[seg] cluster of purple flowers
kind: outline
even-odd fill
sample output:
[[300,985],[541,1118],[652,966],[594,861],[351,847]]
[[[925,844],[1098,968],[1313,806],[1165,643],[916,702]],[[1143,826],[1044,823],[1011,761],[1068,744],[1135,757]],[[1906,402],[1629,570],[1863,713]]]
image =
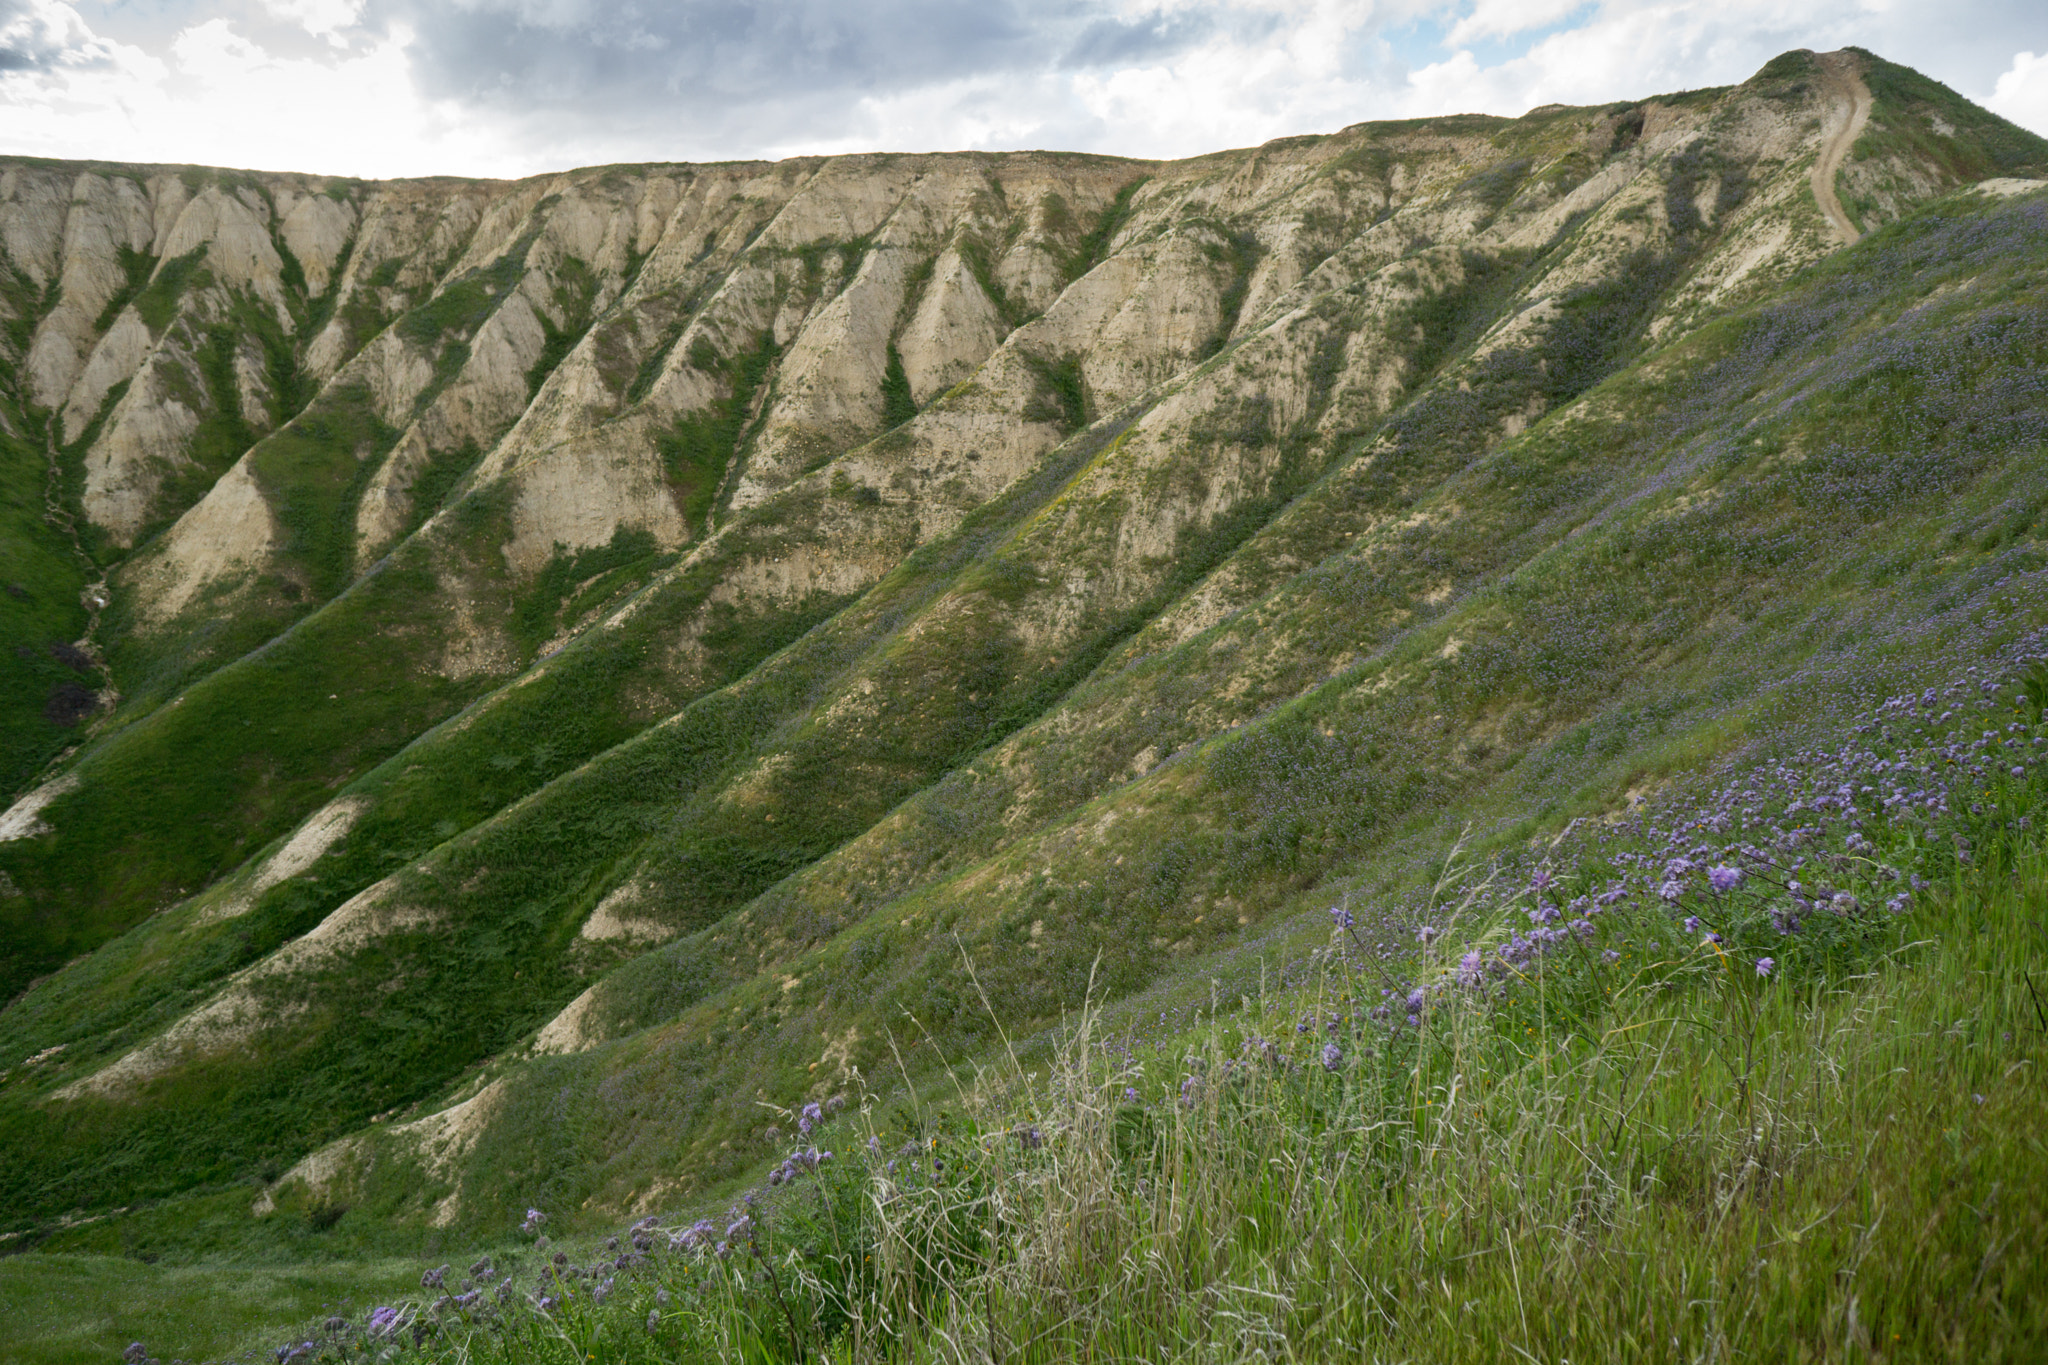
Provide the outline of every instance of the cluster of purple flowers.
[[794,1181],[804,1174],[816,1171],[819,1167],[833,1159],[834,1154],[829,1150],[822,1151],[814,1146],[794,1152],[769,1173],[768,1183],[772,1187],[780,1186]]
[[[1621,964],[1630,948],[1662,950],[1664,923],[1722,960],[1741,943],[1757,978],[1781,975],[1788,953],[1764,943],[1841,934],[1867,924],[1877,905],[1896,916],[1929,884],[1911,861],[1952,846],[1959,862],[1971,858],[1958,818],[1993,815],[1985,784],[2026,779],[2048,758],[2048,733],[2038,710],[2011,704],[2012,680],[1972,666],[1943,686],[1889,699],[1844,731],[1851,741],[1740,770],[1693,801],[1640,809],[1617,823],[1575,822],[1531,871],[1482,891],[1470,913],[1484,920],[1518,908],[1529,924],[1491,945],[1466,944],[1447,967],[1423,967],[1424,982],[1388,981],[1372,1018],[1419,1027],[1434,999],[1452,989],[1504,994],[1557,961],[1605,969]],[[1330,910],[1354,968],[1387,974],[1389,953],[1367,949],[1348,903]],[[2029,637],[2016,652],[2016,667],[2048,675],[2038,652],[2048,639]],[[1432,922],[1413,931],[1425,953],[1443,937]]]

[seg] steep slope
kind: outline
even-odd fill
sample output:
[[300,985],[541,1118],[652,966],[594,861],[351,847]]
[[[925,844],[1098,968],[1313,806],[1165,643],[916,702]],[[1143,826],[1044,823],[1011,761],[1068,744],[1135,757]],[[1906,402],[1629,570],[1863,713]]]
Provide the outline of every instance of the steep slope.
[[[1619,790],[1663,743],[1728,743],[1762,713],[1741,700],[1809,675],[1859,632],[1896,631],[1902,659],[1934,647],[1952,602],[2039,559],[2042,198],[1948,191],[2044,160],[2041,144],[1980,114],[1873,153],[1851,132],[1905,127],[1930,83],[1855,53],[1780,58],[1746,86],[1610,108],[1360,128],[1165,166],[1051,156],[895,158],[577,173],[542,183],[234,190],[168,175],[121,180],[134,241],[151,193],[180,204],[129,310],[138,381],[92,390],[76,315],[45,305],[20,380],[23,430],[42,422],[114,599],[101,627],[122,700],[62,770],[7,814],[5,919],[16,982],[72,958],[0,1013],[0,1056],[47,1054],[0,1098],[20,1219],[214,1187],[306,1158],[261,1200],[489,1223],[520,1190],[612,1207],[693,1190],[766,1154],[752,1098],[811,1094],[887,1057],[907,1013],[949,1050],[982,1035],[962,952],[1019,1029],[1054,1018],[1088,979],[1120,996],[1251,935],[1453,805],[1504,811]],[[1890,197],[1839,202],[1869,236],[1844,255],[1814,174],[1842,152]],[[209,411],[251,442],[225,467],[177,423]],[[317,196],[332,250],[277,246]],[[215,475],[160,531],[179,484],[185,467]],[[437,1112],[405,1126],[365,1122],[432,1098]]]

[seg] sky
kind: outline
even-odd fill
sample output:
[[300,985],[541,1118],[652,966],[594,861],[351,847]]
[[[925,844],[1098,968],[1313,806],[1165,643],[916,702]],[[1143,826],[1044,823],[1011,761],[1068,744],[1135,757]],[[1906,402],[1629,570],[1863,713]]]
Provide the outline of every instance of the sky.
[[2048,3],[2037,0],[1225,0],[429,0],[0,0],[0,153],[297,171],[378,178],[431,174],[514,177],[611,162],[741,159],[838,152],[1048,148],[1168,159],[1367,121],[1473,111],[1514,116],[1543,103],[1589,104],[1740,81],[1785,49],[1859,46],[1921,70],[2021,125],[2048,136]]

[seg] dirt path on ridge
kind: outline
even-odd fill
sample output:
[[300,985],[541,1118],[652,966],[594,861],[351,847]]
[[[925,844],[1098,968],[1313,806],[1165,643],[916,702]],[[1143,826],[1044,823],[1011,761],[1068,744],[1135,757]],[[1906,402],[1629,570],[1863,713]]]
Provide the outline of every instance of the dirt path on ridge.
[[1836,174],[1866,125],[1873,99],[1861,75],[1855,55],[1845,51],[1817,55],[1823,93],[1830,105],[1821,150],[1810,177],[1813,194],[1824,216],[1833,225],[1845,246],[1856,243],[1861,235],[1844,210],[1835,192]]

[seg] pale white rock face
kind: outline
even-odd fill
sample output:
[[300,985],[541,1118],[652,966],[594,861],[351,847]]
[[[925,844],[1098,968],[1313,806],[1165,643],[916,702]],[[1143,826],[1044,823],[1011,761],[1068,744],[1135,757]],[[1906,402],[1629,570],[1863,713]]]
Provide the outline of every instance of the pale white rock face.
[[461,1173],[476,1143],[504,1103],[506,1089],[502,1079],[492,1079],[472,1095],[444,1109],[382,1129],[382,1145],[371,1142],[369,1134],[353,1134],[315,1150],[285,1172],[251,1203],[251,1215],[265,1218],[276,1211],[276,1199],[294,1185],[315,1198],[331,1199],[343,1196],[383,1152],[395,1148],[436,1180],[456,1175],[457,1189],[437,1202],[428,1215],[431,1226],[447,1226],[458,1217],[463,1206]]
[[93,347],[97,318],[126,285],[126,274],[120,262],[119,250],[145,251],[152,237],[149,206],[141,188],[128,179],[88,174],[78,176],[65,217],[60,301],[36,330],[25,366],[34,403],[48,408],[62,405]]
[[148,183],[152,214],[152,238],[150,251],[153,256],[161,257],[169,240],[193,194],[181,176],[174,173],[164,173],[150,178]]
[[407,344],[395,330],[384,331],[368,344],[337,376],[338,382],[360,382],[366,385],[380,418],[389,425],[402,426],[410,422],[415,405],[433,379],[432,357]]
[[921,405],[970,376],[1002,340],[1005,329],[1001,318],[958,251],[950,247],[938,258],[918,308],[897,343],[913,398]]
[[1004,348],[1020,347],[1047,359],[1080,354],[1084,381],[1098,412],[1106,413],[1190,363],[1221,321],[1220,297],[1227,286],[1222,268],[1203,251],[1198,228],[1181,228],[1110,258],[1069,287],[1045,315],[1015,332]]
[[[634,915],[637,904],[645,899],[647,888],[640,882],[629,880],[609,891],[593,909],[579,931],[579,938],[597,942],[617,940],[644,942],[658,942],[674,936],[672,931],[658,922]],[[542,1032],[541,1039],[545,1040],[563,1019],[572,1018],[580,1021],[597,995],[594,987],[570,1005],[558,1019]]]
[[53,1092],[53,1099],[73,1100],[92,1095],[115,1099],[192,1059],[220,1055],[269,1030],[288,1024],[306,1006],[290,1002],[290,994],[258,989],[271,980],[304,977],[366,947],[378,939],[431,922],[432,916],[395,899],[396,877],[373,884],[328,914],[317,927],[235,974],[211,999],[111,1064]]
[[405,288],[431,287],[440,277],[439,265],[470,241],[485,207],[505,191],[506,186],[475,182],[454,193],[439,192],[415,182],[399,182],[379,187],[365,202],[355,248],[342,275],[343,300],[367,283],[390,260],[402,262],[392,283]]
[[672,177],[651,175],[608,187],[601,178],[564,188],[560,201],[548,210],[544,227],[526,259],[531,268],[554,271],[572,259],[583,263],[609,282],[597,301],[602,307],[618,296],[610,280],[624,275],[635,257],[647,251],[678,199],[678,188]]
[[459,450],[466,442],[485,450],[527,407],[527,374],[543,351],[546,337],[527,295],[546,286],[531,273],[478,328],[462,370],[417,419],[410,423],[371,479],[356,510],[357,564],[363,568],[383,554],[423,510],[415,506],[409,493],[417,477],[435,455]]
[[[735,268],[669,351],[644,400],[625,424],[625,430],[639,433],[653,460],[651,433],[680,415],[703,409],[729,392],[728,381],[695,368],[689,357],[702,343],[728,359],[753,348],[760,333],[773,324],[775,306],[784,291],[773,266],[755,261]],[[614,401],[598,375],[593,337],[588,335],[550,375],[517,421],[490,453],[477,478],[490,480],[560,443],[577,440],[592,427],[592,411],[609,411]]]
[[268,302],[288,324],[281,285],[282,260],[271,241],[267,213],[259,200],[254,207],[240,196],[210,186],[195,196],[180,215],[164,247],[158,273],[170,261],[205,246],[205,266],[218,284],[226,288],[247,290]]
[[354,340],[346,323],[337,318],[330,320],[311,341],[307,348],[305,367],[317,383],[324,383],[330,379],[353,354]]
[[478,205],[474,226],[465,234],[459,256],[440,276],[445,281],[454,281],[469,271],[488,267],[514,246],[542,201],[563,184],[565,177],[552,177],[547,180],[529,180],[506,186],[503,192]]
[[1090,389],[1105,412],[1176,373],[1197,358],[1203,345],[1214,337],[1222,320],[1220,297],[1229,284],[1226,268],[1210,257],[1194,230],[1175,230],[1162,241],[1143,281],[1106,321],[1092,339],[1082,366]]
[[[535,1036],[531,1049],[536,1056],[566,1055],[585,1050],[601,1040],[586,1028],[586,1021],[601,989],[601,984],[592,986],[576,997]],[[617,937],[609,934],[587,935],[594,938]]]
[[790,250],[819,241],[842,241],[874,232],[893,214],[915,177],[907,161],[893,159],[887,169],[877,170],[871,157],[849,157],[820,163],[802,182],[760,236],[762,245]]
[[66,444],[79,439],[115,385],[136,375],[155,344],[152,337],[134,308],[124,308],[95,346],[72,388],[61,414],[61,435]]
[[302,268],[309,293],[315,297],[326,293],[332,281],[334,265],[357,227],[358,217],[354,205],[323,194],[295,194],[287,192],[278,195],[280,217],[279,234]]
[[73,176],[60,171],[12,167],[0,173],[0,235],[0,245],[10,262],[40,288],[61,272],[63,239]]
[[586,439],[557,446],[522,464],[515,475],[516,492],[511,511],[512,537],[503,550],[506,562],[517,576],[529,576],[545,566],[558,543],[572,551],[608,543],[619,526],[648,530],[663,549],[671,549],[689,540],[689,532],[654,459],[641,441],[624,439],[613,429],[601,429]]
[[290,415],[279,411],[279,400],[271,389],[266,360],[257,344],[245,339],[232,356],[232,370],[241,414],[253,433],[259,437],[279,425],[282,419]]
[[157,624],[168,623],[205,588],[223,580],[238,580],[263,569],[280,545],[273,512],[248,468],[246,455],[218,480],[206,496],[179,518],[131,573],[130,582],[142,601],[147,617]]
[[34,837],[51,832],[53,828],[41,818],[41,811],[58,798],[79,787],[79,778],[74,774],[65,774],[28,792],[0,814],[0,843]]
[[359,573],[382,555],[403,533],[413,517],[414,505],[410,494],[415,481],[434,456],[418,422],[405,431],[372,476],[359,501],[356,516],[356,566]]
[[909,261],[901,248],[877,247],[868,252],[852,282],[821,307],[798,334],[778,369],[776,400],[732,496],[735,508],[754,506],[791,481],[822,454],[880,426],[882,415],[882,389],[889,331],[901,303]]
[[165,471],[185,463],[185,454],[200,417],[180,396],[199,384],[189,359],[159,346],[113,411],[105,429],[86,455],[83,506],[88,518],[118,544],[131,544],[138,531],[150,520]]
[[469,339],[469,354],[453,382],[439,394],[423,419],[431,424],[427,435],[438,450],[472,440],[482,446],[495,440],[525,409],[528,397],[528,373],[541,357],[547,339],[530,297],[547,289],[544,278],[530,273],[520,287],[509,294]]
[[1302,259],[1305,248],[1299,243],[1303,234],[1298,223],[1284,224],[1271,243],[1263,245],[1263,251],[1252,271],[1231,334],[1232,341],[1249,333],[1277,306],[1283,306],[1303,277]]
[[2007,198],[2033,193],[2048,187],[2048,180],[2001,177],[1979,182],[1975,187],[1977,192],[1999,198]]
[[350,796],[336,799],[307,819],[277,851],[267,858],[243,887],[208,908],[195,922],[202,923],[228,919],[246,913],[265,891],[308,870],[343,838],[369,804],[366,798]]

